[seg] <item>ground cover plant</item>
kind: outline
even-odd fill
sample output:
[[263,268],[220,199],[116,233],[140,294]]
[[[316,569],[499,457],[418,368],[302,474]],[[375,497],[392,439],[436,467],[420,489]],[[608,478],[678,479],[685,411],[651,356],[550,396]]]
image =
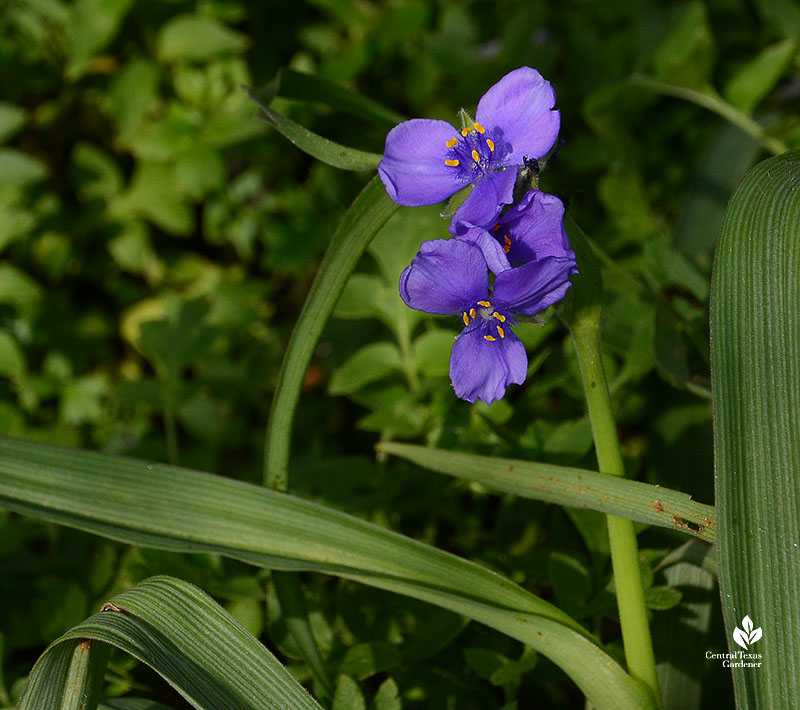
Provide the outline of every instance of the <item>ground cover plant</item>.
[[316,0],[298,3],[12,0],[0,7],[0,388],[0,708],[229,708],[436,709],[792,707],[797,695],[800,560],[798,339],[800,172],[797,79],[800,14],[792,4],[770,1],[547,3]]

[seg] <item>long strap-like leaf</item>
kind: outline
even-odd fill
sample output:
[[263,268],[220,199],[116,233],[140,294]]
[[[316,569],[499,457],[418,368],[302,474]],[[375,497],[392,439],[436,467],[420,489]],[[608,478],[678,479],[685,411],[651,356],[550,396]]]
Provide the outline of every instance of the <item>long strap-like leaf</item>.
[[[743,708],[796,708],[800,691],[797,661],[800,657],[800,406],[800,152],[792,152],[762,162],[748,174],[732,198],[716,256],[712,289],[712,378],[715,409],[715,442],[720,582],[730,650],[763,655],[760,667],[732,666],[738,707]],[[738,625],[747,651],[732,642],[732,634]],[[756,629],[764,630],[759,641]]]
[[150,666],[162,676],[196,708],[203,710],[286,710],[321,710],[320,706],[282,666],[272,654],[207,595],[188,583],[168,577],[154,577],[119,595],[100,612],[80,623],[49,647],[34,667],[17,710],[64,710],[60,699],[72,693],[72,681],[68,672],[69,661],[75,649],[85,648],[87,639],[118,647]]
[[389,198],[377,175],[365,187],[348,210],[332,239],[293,332],[281,367],[278,383],[271,407],[265,443],[265,481],[271,488],[286,489],[293,418],[305,374],[318,340],[355,265],[374,236],[398,208]]
[[283,68],[278,70],[273,80],[266,89],[253,91],[253,97],[262,107],[271,100],[271,96],[316,103],[321,103],[348,114],[362,118],[389,129],[407,119],[403,115],[369,98],[319,76],[296,71],[288,68]]
[[280,113],[259,102],[258,97],[251,91],[250,96],[259,107],[259,111],[256,117],[270,123],[285,137],[296,146],[305,152],[323,162],[339,169],[361,171],[374,170],[379,165],[382,155],[363,151],[340,144],[325,138],[311,131]]
[[498,458],[392,442],[378,444],[378,450],[401,457],[433,471],[476,482],[495,490],[566,506],[587,508],[637,521],[682,531],[713,543],[716,533],[716,515],[713,507],[693,501],[689,495],[678,491],[617,477],[612,477],[593,471],[522,460]]
[[534,647],[564,669],[598,709],[652,708],[649,692],[605,653],[576,622],[563,612],[488,569],[335,510],[265,488],[187,469],[0,437],[0,506],[130,543],[188,552],[215,552],[270,568],[314,570],[338,575],[436,604],[489,625]]

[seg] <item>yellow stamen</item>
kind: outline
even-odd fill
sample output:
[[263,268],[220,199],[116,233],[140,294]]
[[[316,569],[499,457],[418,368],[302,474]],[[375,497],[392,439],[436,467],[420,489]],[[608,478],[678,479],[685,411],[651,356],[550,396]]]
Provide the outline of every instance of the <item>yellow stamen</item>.
[[468,127],[464,127],[461,132],[462,136],[466,137],[470,131],[471,129]]
[[492,231],[495,232],[499,230],[500,229],[500,225],[499,223],[492,227]]
[[471,318],[475,318],[476,316],[476,309],[472,308],[471,308],[469,312],[469,314]]
[[490,151],[494,152],[495,148],[495,144],[494,143],[491,139],[487,139],[486,142],[490,150]]
[[501,327],[503,326],[498,325],[497,328],[498,334],[499,334],[501,339],[503,339],[505,337],[503,328]]
[[478,301],[477,304],[483,307],[491,307],[491,303],[489,301],[485,300],[481,301]]
[[510,251],[511,247],[508,245],[504,245],[503,248],[504,251],[507,255]]
[[497,312],[495,312],[491,315],[502,323],[506,322],[506,317],[501,314]]
[[492,342],[496,341],[496,338],[490,335],[484,335],[484,339],[488,341],[492,341]]
[[471,154],[473,159],[476,163],[480,161],[480,157],[477,151],[473,149]]
[[505,235],[504,238],[504,242],[508,245],[510,246],[512,243],[512,241],[508,235]]
[[446,145],[449,149],[450,148],[454,147],[457,143],[458,141],[457,137],[455,137],[447,141],[446,140]]
[[460,161],[457,159],[448,159],[444,161],[446,165],[451,167],[455,167],[459,165]]
[[470,321],[466,311],[463,314],[462,318],[465,325],[466,326],[468,326]]
[[485,133],[485,128],[480,124],[476,122],[476,123],[473,124],[475,130],[482,134]]

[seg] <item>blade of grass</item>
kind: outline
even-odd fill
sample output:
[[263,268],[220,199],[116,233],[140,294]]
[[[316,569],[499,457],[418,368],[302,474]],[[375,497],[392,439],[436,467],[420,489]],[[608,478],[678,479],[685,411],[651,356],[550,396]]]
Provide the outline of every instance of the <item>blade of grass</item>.
[[280,569],[302,569],[334,574],[436,604],[491,626],[530,645],[564,669],[597,708],[652,708],[651,693],[610,658],[580,625],[563,612],[488,569],[335,510],[259,486],[175,467],[0,437],[0,506],[42,519],[82,529],[128,543],[189,552],[215,552],[261,566]]
[[441,450],[396,442],[384,442],[375,446],[379,451],[398,456],[432,471],[479,483],[492,490],[577,508],[586,508],[640,522],[678,530],[710,542],[714,541],[716,533],[716,515],[713,507],[693,501],[689,495],[678,491],[587,470],[521,460],[490,457],[454,451]]
[[320,136],[289,118],[259,102],[258,98],[252,90],[248,89],[249,97],[260,107],[256,117],[269,123],[281,133],[284,137],[301,150],[315,158],[327,164],[340,169],[358,171],[375,170],[383,155],[363,151],[345,146]]
[[231,616],[202,591],[183,581],[167,577],[154,577],[117,596],[98,613],[77,625],[52,644],[34,666],[17,710],[54,710],[69,707],[53,703],[54,696],[72,694],[68,660],[91,640],[93,646],[111,645],[123,650],[151,667],[163,677],[193,706],[201,710],[222,710],[227,707],[242,710],[322,710],[320,706],[263,646]]
[[324,257],[291,337],[281,368],[270,412],[265,443],[264,466],[264,480],[267,486],[286,491],[288,479],[288,467],[293,419],[306,371],[319,338],[351,273],[372,238],[398,208],[390,199],[377,175],[365,187],[355,200],[343,218]]
[[366,119],[377,125],[388,129],[405,120],[404,116],[367,97],[320,77],[286,68],[281,68],[267,87],[253,91],[260,105],[268,104],[274,97],[310,102],[321,103],[354,116]]
[[793,707],[800,695],[800,678],[791,660],[800,657],[800,608],[797,598],[800,582],[800,396],[800,153],[796,151],[761,162],[746,176],[731,200],[713,266],[711,320],[717,503],[720,523],[718,539],[721,595],[731,651],[740,649],[731,643],[731,633],[746,615],[764,632],[757,645],[747,650],[764,656],[762,668],[732,667],[737,704],[741,708]]

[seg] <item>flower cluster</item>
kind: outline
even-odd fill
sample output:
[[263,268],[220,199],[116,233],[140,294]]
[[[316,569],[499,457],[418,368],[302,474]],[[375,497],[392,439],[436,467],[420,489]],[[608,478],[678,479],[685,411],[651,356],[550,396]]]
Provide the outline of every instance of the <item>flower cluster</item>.
[[449,231],[456,238],[427,241],[400,278],[399,293],[408,307],[434,314],[457,314],[465,326],[453,345],[450,366],[451,381],[457,396],[472,403],[479,399],[490,403],[504,396],[508,383],[522,384],[527,374],[527,351],[512,330],[519,316],[533,316],[564,297],[570,286],[569,277],[578,270],[563,224],[564,207],[559,198],[531,188],[514,205],[514,194],[520,172],[551,149],[559,132],[560,119],[551,85],[535,70],[524,66],[507,74],[480,99],[474,121],[462,110],[463,128],[458,130],[444,120],[411,119],[390,130],[378,172],[391,198],[400,205],[418,206],[438,203],[466,187],[472,186],[468,196],[454,214]]

